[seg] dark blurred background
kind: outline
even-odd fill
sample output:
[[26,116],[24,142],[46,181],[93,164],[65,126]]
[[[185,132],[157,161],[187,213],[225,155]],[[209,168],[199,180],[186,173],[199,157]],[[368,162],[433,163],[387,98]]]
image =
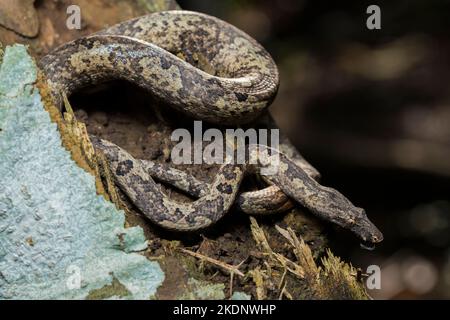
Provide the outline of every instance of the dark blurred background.
[[[261,42],[273,56],[279,67],[281,76],[281,88],[271,110],[279,125],[304,155],[323,175],[322,184],[337,188],[357,205],[365,208],[369,216],[384,233],[386,240],[374,251],[363,251],[354,240],[340,233],[332,234],[330,242],[333,251],[356,266],[364,268],[371,264],[378,264],[382,271],[381,290],[371,290],[371,296],[383,299],[410,298],[450,298],[450,36],[450,1],[422,0],[372,2],[358,1],[258,0],[224,0],[218,1],[178,0],[183,9],[194,10],[217,16],[239,27]],[[381,7],[381,30],[366,29],[367,8],[372,3]]]

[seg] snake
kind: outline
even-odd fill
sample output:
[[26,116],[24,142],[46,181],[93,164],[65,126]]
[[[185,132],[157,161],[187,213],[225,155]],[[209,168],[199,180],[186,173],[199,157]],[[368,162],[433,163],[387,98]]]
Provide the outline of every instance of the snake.
[[[279,88],[279,74],[276,64],[268,52],[254,39],[236,27],[220,19],[201,13],[182,10],[173,10],[153,13],[123,22],[88,36],[77,39],[62,45],[43,57],[39,62],[55,105],[62,111],[64,95],[69,96],[81,88],[113,80],[125,80],[151,93],[157,100],[193,118],[206,121],[213,124],[237,126],[254,123],[265,118],[264,123],[275,126],[267,109],[274,99]],[[195,231],[212,226],[224,216],[234,204],[247,213],[270,213],[282,211],[299,203],[317,216],[351,231],[364,242],[375,243],[382,241],[383,235],[369,219],[363,209],[355,206],[337,190],[320,185],[318,171],[304,159],[287,138],[282,137],[279,150],[260,145],[251,150],[271,150],[267,152],[258,151],[253,156],[260,157],[269,153],[280,161],[275,174],[264,176],[261,169],[262,165],[246,163],[240,164],[224,161],[211,182],[207,183],[198,180],[183,171],[147,160],[136,159],[121,147],[109,141],[90,135],[90,139],[95,149],[105,155],[116,184],[139,210],[152,222],[164,228],[177,231]],[[269,185],[265,189],[238,193],[243,177],[254,173],[261,175]],[[197,199],[189,202],[175,201],[166,194],[156,180],[169,183]]]

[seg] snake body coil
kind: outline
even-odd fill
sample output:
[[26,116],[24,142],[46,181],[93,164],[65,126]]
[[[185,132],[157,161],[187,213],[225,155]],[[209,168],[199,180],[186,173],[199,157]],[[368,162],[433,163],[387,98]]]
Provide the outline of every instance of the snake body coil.
[[[68,95],[82,87],[94,85],[104,81],[120,79],[131,82],[149,91],[159,99],[194,118],[220,124],[236,125],[246,123],[261,117],[276,95],[279,80],[277,67],[268,53],[251,37],[227,23],[216,18],[195,12],[181,11],[166,11],[152,14],[124,22],[93,35],[65,44],[43,58],[40,64],[47,78],[52,95],[58,106],[62,105],[61,93]],[[291,206],[294,199],[317,215],[352,231],[364,241],[377,242],[382,241],[382,235],[369,220],[362,209],[356,207],[338,191],[322,186],[314,179],[318,177],[317,171],[283,138],[280,149],[272,151],[279,156],[280,164],[275,175],[265,177],[272,185],[263,190],[238,194],[240,183],[246,172],[259,171],[255,165],[224,163],[211,184],[203,183],[182,172],[147,161],[134,158],[118,146],[107,141],[91,136],[94,147],[105,154],[117,184],[132,201],[151,221],[166,228],[183,231],[194,230],[210,226],[226,214],[233,203],[237,203],[245,212],[276,212]],[[167,196],[153,178],[169,183],[199,199],[188,203],[175,202]]]
[[[59,97],[61,91],[69,95],[78,88],[114,79],[121,79],[129,81],[153,93],[156,97],[195,118],[221,124],[233,124],[244,123],[254,119],[270,104],[276,93],[279,81],[277,67],[268,53],[254,40],[245,33],[218,19],[198,13],[183,11],[167,11],[153,14],[125,22],[93,35],[65,44],[43,58],[41,62],[48,77],[55,97]],[[216,71],[214,76],[192,65],[205,60]],[[184,60],[171,53],[182,54]]]

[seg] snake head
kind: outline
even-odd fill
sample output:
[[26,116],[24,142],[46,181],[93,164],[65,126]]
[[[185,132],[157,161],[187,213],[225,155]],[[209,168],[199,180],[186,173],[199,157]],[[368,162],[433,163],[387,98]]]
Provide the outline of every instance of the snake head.
[[350,230],[359,237],[362,241],[361,246],[368,249],[373,249],[374,244],[381,242],[383,239],[383,234],[379,230],[368,218],[366,214],[364,209],[357,207],[352,208],[352,214],[354,219],[351,226],[350,225]]

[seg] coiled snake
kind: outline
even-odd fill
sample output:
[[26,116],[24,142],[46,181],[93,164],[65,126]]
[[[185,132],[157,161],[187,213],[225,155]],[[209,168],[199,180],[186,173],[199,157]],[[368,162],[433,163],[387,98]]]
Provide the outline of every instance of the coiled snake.
[[[61,93],[69,95],[79,88],[110,80],[122,79],[133,83],[151,92],[158,99],[194,118],[218,124],[239,125],[267,116],[266,109],[275,97],[278,87],[278,70],[273,60],[264,48],[248,35],[222,20],[200,13],[185,11],[169,11],[155,13],[118,24],[98,33],[64,44],[41,59],[40,65],[45,75],[54,100],[58,107],[62,105]],[[243,211],[259,213],[276,212],[291,206],[292,200],[298,202],[318,216],[350,230],[364,241],[375,243],[382,241],[383,235],[368,219],[363,209],[356,207],[338,191],[320,185],[316,180],[318,174],[289,143],[288,139],[282,138],[280,150],[273,150],[265,156],[279,155],[280,163],[276,174],[264,177],[271,185],[263,190],[238,194],[240,183],[245,173],[259,171],[258,165],[224,163],[211,184],[201,182],[181,171],[148,161],[135,159],[123,149],[113,143],[91,136],[94,147],[106,156],[117,184],[143,214],[153,222],[166,228],[183,231],[205,228],[216,222],[236,203]],[[167,196],[153,178],[169,183],[199,199],[188,203],[175,202]],[[194,66],[200,59],[206,59],[216,74],[208,73]],[[184,59],[177,57],[180,52]]]

